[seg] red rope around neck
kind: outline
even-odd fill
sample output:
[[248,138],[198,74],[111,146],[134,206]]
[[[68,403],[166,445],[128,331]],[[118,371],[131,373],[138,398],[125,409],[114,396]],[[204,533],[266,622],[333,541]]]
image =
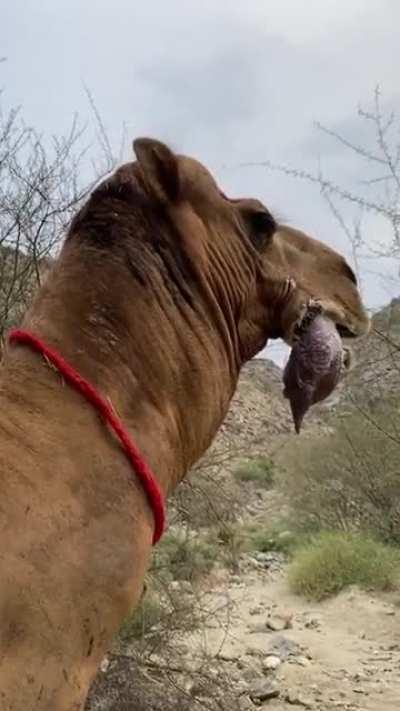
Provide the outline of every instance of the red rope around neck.
[[25,345],[42,354],[49,362],[55,366],[65,380],[76,390],[81,393],[92,406],[97,410],[108,425],[112,428],[119,439],[127,457],[138,477],[145,491],[154,516],[155,526],[153,538],[153,545],[158,542],[163,533],[165,524],[165,507],[162,493],[153,473],[128,433],[122,422],[115,413],[110,405],[94,387],[84,378],[56,351],[49,347],[36,336],[24,330],[14,329],[9,334],[9,344],[20,344]]

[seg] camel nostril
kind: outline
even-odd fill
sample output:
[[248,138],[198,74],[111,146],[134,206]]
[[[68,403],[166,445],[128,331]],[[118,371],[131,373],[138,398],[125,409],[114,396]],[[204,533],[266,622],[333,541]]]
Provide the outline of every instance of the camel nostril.
[[342,338],[353,338],[357,337],[357,334],[355,333],[346,326],[336,323],[336,328],[339,334]]
[[349,371],[352,367],[354,359],[353,354],[350,348],[346,347],[343,347],[342,352],[342,364],[345,371]]

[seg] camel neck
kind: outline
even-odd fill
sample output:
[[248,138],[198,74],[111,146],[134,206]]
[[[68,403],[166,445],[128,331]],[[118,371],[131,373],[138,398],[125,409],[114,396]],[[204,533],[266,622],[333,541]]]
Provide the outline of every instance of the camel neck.
[[[132,435],[156,476],[164,493],[170,492],[209,446],[226,413],[236,385],[237,374],[233,373],[230,355],[224,349],[220,336],[199,310],[182,310],[173,305],[167,311],[155,296],[142,288],[133,289],[131,281],[117,290],[114,273],[96,279],[96,262],[90,266],[84,260],[71,264],[70,258],[60,261],[46,281],[23,324],[23,328],[33,332],[52,346],[109,401]],[[74,278],[65,279],[69,271],[74,271]]]

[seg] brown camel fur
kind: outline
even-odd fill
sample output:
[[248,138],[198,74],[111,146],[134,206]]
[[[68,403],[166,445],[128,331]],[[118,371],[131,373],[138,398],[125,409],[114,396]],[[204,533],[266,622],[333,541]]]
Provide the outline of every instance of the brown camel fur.
[[[277,225],[268,210],[256,200],[231,200],[224,196],[207,170],[195,160],[178,156],[158,141],[139,139],[134,144],[137,161],[120,168],[96,189],[71,224],[63,249],[22,324],[55,348],[112,403],[156,475],[165,495],[170,493],[211,442],[228,409],[243,364],[265,346],[268,338],[282,338],[292,344],[295,325],[306,313],[309,298],[319,299],[322,309],[345,335],[360,336],[369,328],[351,269],[336,252],[298,231]],[[97,668],[121,622],[139,600],[151,550],[153,516],[141,486],[136,481],[119,444],[90,405],[37,354],[19,345],[5,348],[0,380],[0,531],[0,711],[80,711]]]

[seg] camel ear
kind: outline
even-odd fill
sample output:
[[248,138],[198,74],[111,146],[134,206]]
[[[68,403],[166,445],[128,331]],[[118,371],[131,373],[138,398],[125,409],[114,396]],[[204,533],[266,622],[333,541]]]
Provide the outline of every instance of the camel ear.
[[144,181],[149,192],[157,199],[162,202],[174,202],[178,201],[180,189],[178,163],[176,155],[164,144],[156,140],[147,138],[139,138],[134,140],[133,144],[133,148],[139,164],[142,170]]

